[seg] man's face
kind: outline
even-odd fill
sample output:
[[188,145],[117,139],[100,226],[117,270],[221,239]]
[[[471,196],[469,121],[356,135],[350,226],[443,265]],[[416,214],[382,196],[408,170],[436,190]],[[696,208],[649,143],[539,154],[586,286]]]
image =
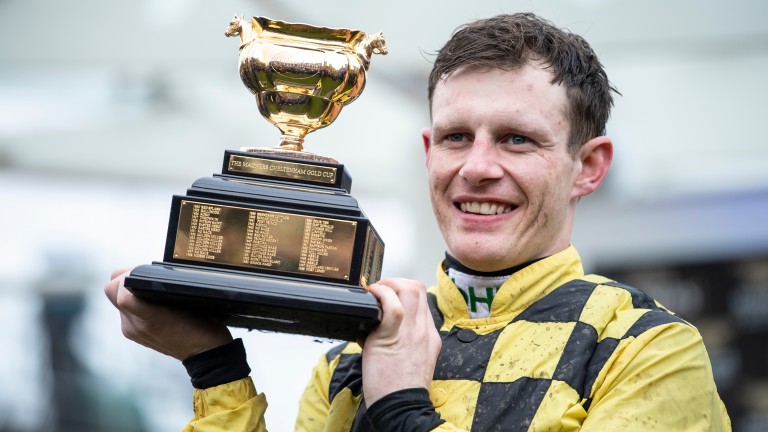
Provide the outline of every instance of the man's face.
[[493,271],[503,269],[558,252],[569,245],[574,210],[577,197],[584,194],[574,186],[582,165],[579,156],[572,157],[568,150],[569,123],[565,116],[566,96],[564,87],[551,84],[552,74],[534,65],[513,71],[493,70],[482,71],[458,70],[436,86],[432,102],[432,128],[423,132],[432,205],[449,253],[465,265],[478,271]]

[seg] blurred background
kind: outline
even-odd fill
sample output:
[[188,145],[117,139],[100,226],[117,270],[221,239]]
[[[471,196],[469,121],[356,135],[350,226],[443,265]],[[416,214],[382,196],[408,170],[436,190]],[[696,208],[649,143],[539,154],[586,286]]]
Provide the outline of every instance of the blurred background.
[[[180,363],[126,341],[121,334],[118,315],[101,291],[112,270],[162,259],[171,195],[184,193],[195,179],[219,172],[224,149],[277,145],[280,133],[259,115],[254,100],[237,75],[238,41],[222,35],[233,13],[384,33],[390,54],[373,58],[365,92],[330,127],[308,135],[306,150],[338,158],[353,173],[353,194],[386,241],[383,275],[417,278],[431,284],[444,249],[428,203],[420,129],[428,124],[425,85],[433,54],[456,27],[468,21],[503,12],[532,11],[587,38],[602,60],[620,93],[608,130],[616,145],[616,162],[602,190],[580,202],[574,239],[589,271],[603,273],[644,289],[702,329],[719,388],[737,431],[768,431],[768,147],[765,102],[768,98],[768,3],[758,0],[732,2],[709,0],[623,2],[618,0],[381,2],[224,1],[180,0],[95,1],[0,0],[0,228],[0,376],[0,431],[175,431],[191,417],[191,386]],[[269,396],[268,424],[272,430],[291,430],[299,396],[318,357],[333,345],[310,338],[234,330],[246,343],[256,385]]]

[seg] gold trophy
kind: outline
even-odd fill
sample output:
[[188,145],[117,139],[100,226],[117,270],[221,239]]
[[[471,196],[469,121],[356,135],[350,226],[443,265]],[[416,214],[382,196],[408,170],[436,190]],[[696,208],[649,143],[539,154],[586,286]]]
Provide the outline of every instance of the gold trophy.
[[282,138],[278,147],[253,147],[225,151],[222,173],[196,180],[184,196],[173,196],[164,260],[134,268],[125,284],[135,295],[220,316],[228,325],[346,340],[366,335],[379,322],[380,310],[374,297],[363,288],[379,279],[385,245],[350,193],[351,176],[335,159],[303,151],[304,135],[333,123],[343,106],[355,100],[365,88],[365,77],[372,55],[388,53],[381,32],[370,36],[360,31],[288,23],[257,16],[248,21],[235,15],[224,35],[240,37],[239,73],[244,84],[255,96],[260,113],[282,131]]

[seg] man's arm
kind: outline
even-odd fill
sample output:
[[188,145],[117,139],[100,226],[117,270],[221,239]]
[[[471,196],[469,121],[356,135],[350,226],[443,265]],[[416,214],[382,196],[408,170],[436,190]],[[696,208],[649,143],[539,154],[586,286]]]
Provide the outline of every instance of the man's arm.
[[[386,279],[368,288],[382,306],[382,323],[364,340],[363,359],[364,391],[367,407],[379,401],[379,412],[388,412],[387,407],[396,407],[399,414],[396,418],[387,415],[373,419],[386,431],[394,422],[414,427],[421,425],[429,428],[414,428],[405,430],[435,430],[452,431],[459,430],[440,419],[427,397],[441,342],[430,313],[423,284],[403,279]],[[202,357],[212,356],[215,362],[227,358],[211,355],[232,346],[232,337],[224,323],[200,315],[147,302],[134,296],[123,284],[128,271],[116,271],[105,288],[106,295],[120,312],[123,334],[129,339],[154,350],[194,365]],[[244,378],[231,382],[218,384],[208,388],[196,388],[194,395],[195,416],[183,431],[229,432],[265,430],[264,415],[267,405],[263,394],[258,394],[250,378]],[[329,419],[329,412],[316,413],[300,412],[300,418],[315,417],[310,430],[325,430],[325,421],[344,421],[352,419]],[[209,368],[220,370],[229,366],[208,364]],[[311,392],[322,395],[324,384]],[[414,423],[401,421],[404,419],[422,419]],[[190,370],[194,383],[197,374]]]
[[252,381],[247,375],[248,371],[244,349],[239,341],[234,342],[228,328],[221,322],[189,312],[170,308],[141,300],[125,288],[124,281],[129,272],[123,269],[112,273],[112,279],[105,287],[105,294],[120,312],[123,334],[129,339],[156,351],[183,361],[190,373],[195,390],[193,398],[194,417],[184,429],[185,432],[265,431],[264,415],[267,405],[264,395],[257,393]]
[[[296,431],[325,431],[350,430],[353,424],[365,420],[354,417],[364,411],[374,430],[421,431],[460,431],[456,427],[440,418],[429,398],[429,389],[441,341],[428,307],[425,287],[421,283],[402,279],[385,279],[369,287],[369,291],[376,297],[382,307],[382,322],[365,340],[340,346],[321,358],[302,397]],[[362,353],[362,394],[352,389],[359,378],[351,365]],[[346,388],[339,382],[346,380],[353,386]]]
[[369,419],[377,430],[426,431],[459,431],[456,427],[440,418],[429,398],[429,392],[442,342],[428,306],[426,289],[421,282],[404,279],[384,279],[367,288],[378,300],[382,309],[382,321],[362,343],[363,391]]
[[129,339],[153,350],[170,356],[179,360],[183,360],[191,356],[228,343],[232,341],[232,337],[227,327],[221,322],[186,311],[170,308],[145,301],[135,296],[124,287],[124,282],[130,271],[125,269],[113,272],[111,281],[104,288],[105,293],[114,306],[120,311],[122,334]]
[[240,380],[205,389],[195,389],[193,397],[194,416],[181,432],[267,432],[264,416],[267,406],[265,395],[257,393],[251,378],[245,378]]
[[361,344],[363,351],[363,385],[366,403],[369,407],[386,395],[402,390],[414,388],[429,389],[434,372],[437,359],[441,346],[441,340],[433,321],[427,301],[426,288],[420,282],[403,279],[385,279],[367,287],[369,292],[376,297],[382,307],[382,321],[367,337]]

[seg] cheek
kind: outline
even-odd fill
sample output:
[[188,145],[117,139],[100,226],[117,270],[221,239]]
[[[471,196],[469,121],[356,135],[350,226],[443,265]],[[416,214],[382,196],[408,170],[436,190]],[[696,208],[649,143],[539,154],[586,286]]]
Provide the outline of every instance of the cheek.
[[[537,176],[536,173],[529,173],[532,177],[528,177],[524,188],[526,192],[528,203],[529,222],[528,227],[533,228],[542,229],[554,224],[558,224],[558,212],[567,206],[567,202],[570,195],[570,189],[566,187],[566,180],[564,176],[549,176],[545,177]],[[550,168],[542,168],[542,170],[552,170],[551,166]]]
[[440,182],[435,173],[429,170],[428,175],[428,185],[430,196],[433,202],[436,202],[437,198],[439,195],[439,190],[438,192]]
[[549,200],[551,198],[547,192],[547,190],[542,188],[543,189],[538,189],[529,195],[529,200],[528,211],[530,219],[526,228],[529,229],[540,228],[547,225],[549,208],[550,205]]
[[440,215],[445,212],[441,208],[445,195],[446,197],[445,185],[441,179],[435,173],[430,171],[428,174],[428,186],[430,199],[434,213],[439,219]]
[[431,194],[435,194],[436,197],[446,192],[453,177],[451,174],[451,170],[444,168],[440,169],[435,167],[445,166],[438,163],[433,163],[428,168],[427,172],[428,178],[428,182]]
[[558,230],[564,222],[565,216],[569,207],[572,186],[569,182],[569,178],[563,173],[562,175],[550,178],[544,187],[541,198],[541,213],[540,222],[543,227],[551,227]]

